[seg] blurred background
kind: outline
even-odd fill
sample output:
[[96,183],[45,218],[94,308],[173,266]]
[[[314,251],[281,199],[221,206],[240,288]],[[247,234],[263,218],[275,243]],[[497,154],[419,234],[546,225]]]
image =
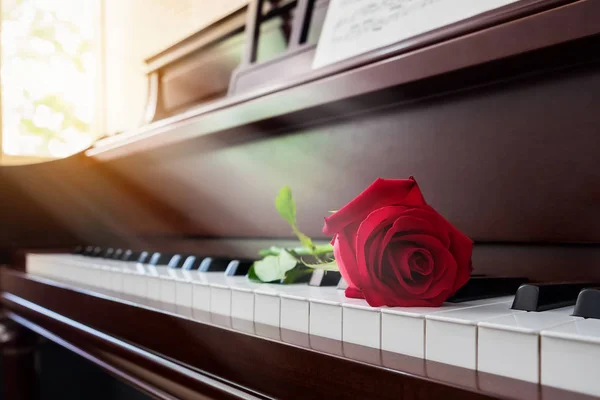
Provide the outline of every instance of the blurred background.
[[139,125],[147,97],[147,80],[144,60],[246,4],[248,0],[176,0],[1,0],[1,55],[2,113],[1,154],[3,164],[10,164],[64,157],[86,148],[99,136],[131,129]]

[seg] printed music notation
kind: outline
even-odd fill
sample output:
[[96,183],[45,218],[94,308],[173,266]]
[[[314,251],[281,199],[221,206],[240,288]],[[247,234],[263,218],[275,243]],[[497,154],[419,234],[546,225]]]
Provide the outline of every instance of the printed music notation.
[[399,22],[401,18],[415,12],[426,12],[428,7],[443,0],[375,0],[366,2],[359,0],[342,0],[340,3],[340,8],[348,8],[350,12],[348,16],[340,19],[336,22],[332,40],[336,43],[351,40],[355,40],[362,35],[382,30],[387,25]]
[[317,68],[361,54],[465,19],[484,12],[515,2],[520,0],[331,0],[313,63],[313,68]]

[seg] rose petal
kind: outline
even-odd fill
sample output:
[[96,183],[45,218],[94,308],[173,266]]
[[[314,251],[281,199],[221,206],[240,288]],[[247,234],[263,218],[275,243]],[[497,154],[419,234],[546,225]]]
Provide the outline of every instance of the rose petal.
[[368,240],[364,250],[365,254],[365,258],[368,266],[373,270],[375,276],[380,279],[383,279],[382,270],[382,264],[383,252],[385,248],[385,244],[382,239],[385,235],[385,229],[381,229],[375,233]]
[[349,298],[365,299],[361,291],[358,289],[357,288],[348,286],[345,291],[345,296]]
[[365,299],[369,305],[373,307],[377,307],[387,305],[391,302],[400,295],[398,293],[379,281],[375,281],[373,285],[370,285],[362,289],[362,293]]
[[[403,207],[397,207],[391,206],[378,209],[370,213],[360,224],[356,233],[356,239],[354,245],[356,252],[356,265],[359,277],[358,280],[364,284],[370,284],[373,279],[370,275],[373,266],[369,264],[365,252],[368,247],[367,243],[371,238],[372,232],[378,232],[386,226],[391,224],[404,209]],[[379,243],[368,243],[372,246],[378,247]],[[365,287],[361,285],[361,289],[364,291]],[[388,241],[383,239],[384,245]]]
[[423,298],[434,298],[440,295],[441,293],[446,292],[448,297],[452,293],[456,277],[457,265],[451,253],[445,249],[438,252],[436,252],[434,256],[436,265],[434,272],[433,282],[429,290],[423,294]]
[[419,250],[414,252],[410,257],[408,261],[410,270],[421,275],[425,276],[429,275],[433,271],[435,263],[431,254],[428,250],[424,248],[420,248]]
[[414,208],[412,209],[404,208],[398,215],[398,219],[394,222],[394,226],[389,233],[389,238],[396,234],[401,235],[421,233],[436,237],[445,247],[449,247],[451,243],[447,222],[436,213],[433,213],[427,209]]
[[411,282],[399,282],[404,290],[413,294],[419,294],[424,298],[432,298],[438,296],[443,290],[451,291],[454,284],[456,273],[456,263],[452,255],[436,237],[420,234],[404,235],[401,242],[396,242],[427,250],[433,258],[434,267],[431,273],[431,277],[427,284],[428,285],[425,291],[421,291],[425,285],[421,285],[416,288],[411,288]]
[[427,210],[438,215],[440,221],[443,221],[447,228],[450,241],[449,249],[456,261],[457,267],[457,274],[454,288],[451,295],[469,280],[472,270],[472,265],[471,261],[473,245],[473,241],[451,224],[431,207],[427,205],[421,208]]
[[345,280],[349,288],[353,288],[359,291],[357,284],[359,279],[356,266],[356,262],[354,258],[354,253],[348,242],[342,233],[334,236],[333,250],[334,256],[341,274]]
[[383,207],[392,205],[419,206],[427,205],[416,182],[412,177],[410,179],[402,180],[391,180],[378,178],[371,185],[355,198],[335,213],[325,219],[323,233],[331,235],[339,232],[351,223],[362,220],[374,210]]
[[402,281],[407,280],[411,278],[411,272],[408,263],[408,258],[413,250],[415,246],[399,245],[393,245],[386,248],[387,261],[392,273],[398,281]]
[[[400,294],[400,291],[404,292],[406,297],[419,297],[428,291],[434,280],[432,276],[423,276],[424,279],[418,282],[411,277],[407,279],[398,279],[397,282],[398,287],[396,289]],[[402,263],[408,264],[408,260],[403,260]]]

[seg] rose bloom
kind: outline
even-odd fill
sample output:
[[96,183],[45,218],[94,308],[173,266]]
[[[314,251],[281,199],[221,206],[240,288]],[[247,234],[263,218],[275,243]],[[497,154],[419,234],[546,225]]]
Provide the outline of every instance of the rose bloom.
[[342,275],[348,284],[345,295],[354,298],[364,298],[372,306],[439,306],[469,280],[472,269],[471,260],[473,241],[453,226],[431,207],[427,205],[415,180],[411,178],[401,180],[378,179],[363,192],[341,209],[325,219],[324,233],[333,236],[334,255]]

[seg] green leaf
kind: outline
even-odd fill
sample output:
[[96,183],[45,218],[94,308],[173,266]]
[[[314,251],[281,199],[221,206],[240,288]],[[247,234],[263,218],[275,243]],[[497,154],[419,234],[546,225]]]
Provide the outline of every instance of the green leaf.
[[328,244],[320,245],[316,246],[315,250],[316,251],[312,254],[319,255],[330,253],[333,253],[333,247],[330,243],[326,243]]
[[278,247],[274,246],[270,246],[272,247],[265,249],[261,249],[258,254],[262,257],[267,257],[265,256],[273,255],[278,256],[280,253],[282,249]]
[[280,267],[282,269],[286,272],[294,267],[298,264],[298,259],[296,258],[286,250],[282,250],[278,258]]
[[251,281],[261,283],[263,282],[258,278],[254,269],[254,265],[252,265],[249,270],[247,276],[247,278]]
[[282,279],[280,276],[279,267],[278,256],[268,256],[263,259],[259,261],[254,262],[253,266],[254,272],[257,278],[262,282],[270,282]]
[[324,263],[319,263],[313,264],[307,263],[302,260],[300,260],[302,264],[310,268],[317,269],[321,269],[327,271],[339,271],[339,268],[336,261],[334,260]]
[[301,232],[299,230],[295,229],[294,231],[303,246],[309,250],[311,254],[313,254],[316,248],[312,241],[309,237],[305,235]]
[[300,264],[295,267],[287,272],[285,278],[281,283],[284,284],[292,284],[297,282],[301,280],[308,275],[312,274],[313,270],[312,269]]
[[280,216],[290,224],[294,229],[296,226],[296,208],[295,203],[293,199],[291,190],[289,186],[283,186],[280,190],[275,200],[275,206]]
[[286,276],[286,272],[294,268],[298,264],[298,260],[292,255],[288,251],[282,250],[278,257],[273,255],[268,256],[261,260],[257,261],[253,264],[253,272],[260,281],[265,282],[271,282],[283,280]]

